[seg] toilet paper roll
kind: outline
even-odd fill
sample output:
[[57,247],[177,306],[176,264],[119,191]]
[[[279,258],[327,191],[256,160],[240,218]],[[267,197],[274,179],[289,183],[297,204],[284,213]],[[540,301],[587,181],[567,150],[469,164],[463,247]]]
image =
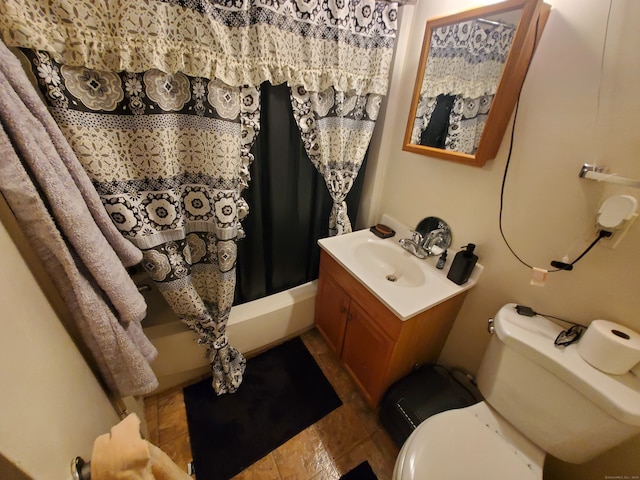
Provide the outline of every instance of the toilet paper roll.
[[578,343],[577,351],[583,359],[596,368],[606,373],[617,375],[625,374],[640,362],[640,334],[624,326],[605,320],[593,320]]

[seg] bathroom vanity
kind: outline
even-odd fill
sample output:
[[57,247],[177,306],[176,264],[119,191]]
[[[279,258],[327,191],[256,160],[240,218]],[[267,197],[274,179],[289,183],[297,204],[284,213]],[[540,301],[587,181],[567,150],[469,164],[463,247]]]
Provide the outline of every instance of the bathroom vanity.
[[[371,406],[376,407],[383,394],[391,384],[410,373],[415,365],[436,361],[443,346],[467,292],[475,283],[482,267],[466,285],[459,286],[447,280],[444,273],[422,260],[414,258],[397,244],[397,239],[380,240],[367,231],[360,231],[338,237],[320,240],[321,254],[315,317],[315,325],[343,363]],[[397,280],[387,281],[383,268],[393,269]],[[357,255],[363,249],[367,249],[367,256]],[[415,267],[421,271],[408,272]]]
[[462,293],[405,321],[401,320],[329,255],[322,250],[316,304],[315,325],[339,357],[369,403],[374,408],[388,387],[411,371],[414,365],[433,362],[437,359],[466,294]]

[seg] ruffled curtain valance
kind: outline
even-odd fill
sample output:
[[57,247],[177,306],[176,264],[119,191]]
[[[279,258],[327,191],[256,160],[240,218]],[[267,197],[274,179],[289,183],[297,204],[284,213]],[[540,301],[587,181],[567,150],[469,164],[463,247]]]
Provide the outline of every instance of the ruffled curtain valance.
[[266,81],[276,84],[302,85],[307,91],[322,91],[330,87],[345,92],[387,94],[388,75],[395,38],[397,7],[395,2],[364,0],[358,2],[338,0],[77,0],[6,0],[0,3],[0,31],[6,44],[48,52],[57,63],[113,72],[141,72],[157,69],[167,73],[181,72],[187,75],[220,80],[230,86],[257,86]]
[[503,23],[477,19],[435,28],[431,34],[428,57],[422,82],[419,102],[412,132],[411,142],[473,155],[477,149],[492,101],[498,87],[515,33],[515,26]]
[[432,32],[428,59],[421,89],[421,98],[434,98],[442,94],[459,95],[464,98],[477,98],[482,96],[495,94],[499,83],[515,32],[515,26],[503,24],[495,25],[479,20],[473,20],[437,28]]

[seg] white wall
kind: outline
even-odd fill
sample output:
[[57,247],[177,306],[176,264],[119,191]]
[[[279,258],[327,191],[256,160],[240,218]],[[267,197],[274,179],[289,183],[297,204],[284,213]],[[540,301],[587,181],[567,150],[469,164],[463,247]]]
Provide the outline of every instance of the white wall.
[[[640,190],[600,184],[577,177],[582,163],[598,163],[626,177],[640,178],[640,139],[637,115],[640,105],[637,87],[640,83],[640,34],[635,26],[640,20],[640,2],[633,0],[613,0],[603,72],[601,66],[609,1],[551,0],[552,11],[525,83],[518,116],[511,164],[505,191],[504,230],[513,249],[531,265],[551,269],[549,262],[566,254],[572,259],[579,255],[596,235],[594,210],[610,194],[628,194],[640,198]],[[372,158],[367,168],[362,215],[358,227],[370,226],[385,212],[412,227],[427,215],[440,216],[451,225],[456,249],[469,242],[477,243],[477,252],[485,269],[479,285],[469,293],[442,354],[441,362],[476,371],[489,338],[485,323],[504,303],[515,302],[528,305],[540,312],[587,324],[596,317],[612,320],[640,331],[640,220],[614,250],[598,244],[571,272],[551,273],[545,287],[530,286],[531,271],[513,258],[500,235],[498,221],[501,182],[507,158],[509,128],[497,158],[478,168],[401,151],[426,19],[493,2],[477,0],[418,1],[416,6],[403,8],[397,54],[387,105],[372,142]],[[567,480],[603,479],[605,475],[640,474],[640,438],[584,466],[576,467],[549,461],[546,477]]]
[[[77,454],[89,461],[95,437],[108,431],[120,420],[103,391],[49,304],[9,236],[4,226],[0,222],[0,303],[1,307],[0,362],[0,453],[31,477],[40,480],[62,480],[70,478],[70,462]],[[14,478],[12,470],[0,472],[2,478]]]

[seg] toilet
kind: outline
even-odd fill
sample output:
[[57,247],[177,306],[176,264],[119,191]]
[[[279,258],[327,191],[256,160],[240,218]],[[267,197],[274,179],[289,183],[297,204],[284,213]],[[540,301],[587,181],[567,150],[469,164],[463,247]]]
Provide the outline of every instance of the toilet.
[[477,383],[484,400],[469,407],[445,411],[428,418],[417,427],[402,446],[393,473],[394,480],[420,480],[433,478],[440,480],[514,480],[542,480],[544,459],[547,452],[569,463],[584,463],[605,451],[640,433],[640,380],[631,373],[620,375],[608,375],[587,364],[578,353],[576,343],[560,349],[553,342],[563,328],[540,316],[529,317],[518,314],[514,303],[501,307],[490,326],[492,337],[479,369]]

